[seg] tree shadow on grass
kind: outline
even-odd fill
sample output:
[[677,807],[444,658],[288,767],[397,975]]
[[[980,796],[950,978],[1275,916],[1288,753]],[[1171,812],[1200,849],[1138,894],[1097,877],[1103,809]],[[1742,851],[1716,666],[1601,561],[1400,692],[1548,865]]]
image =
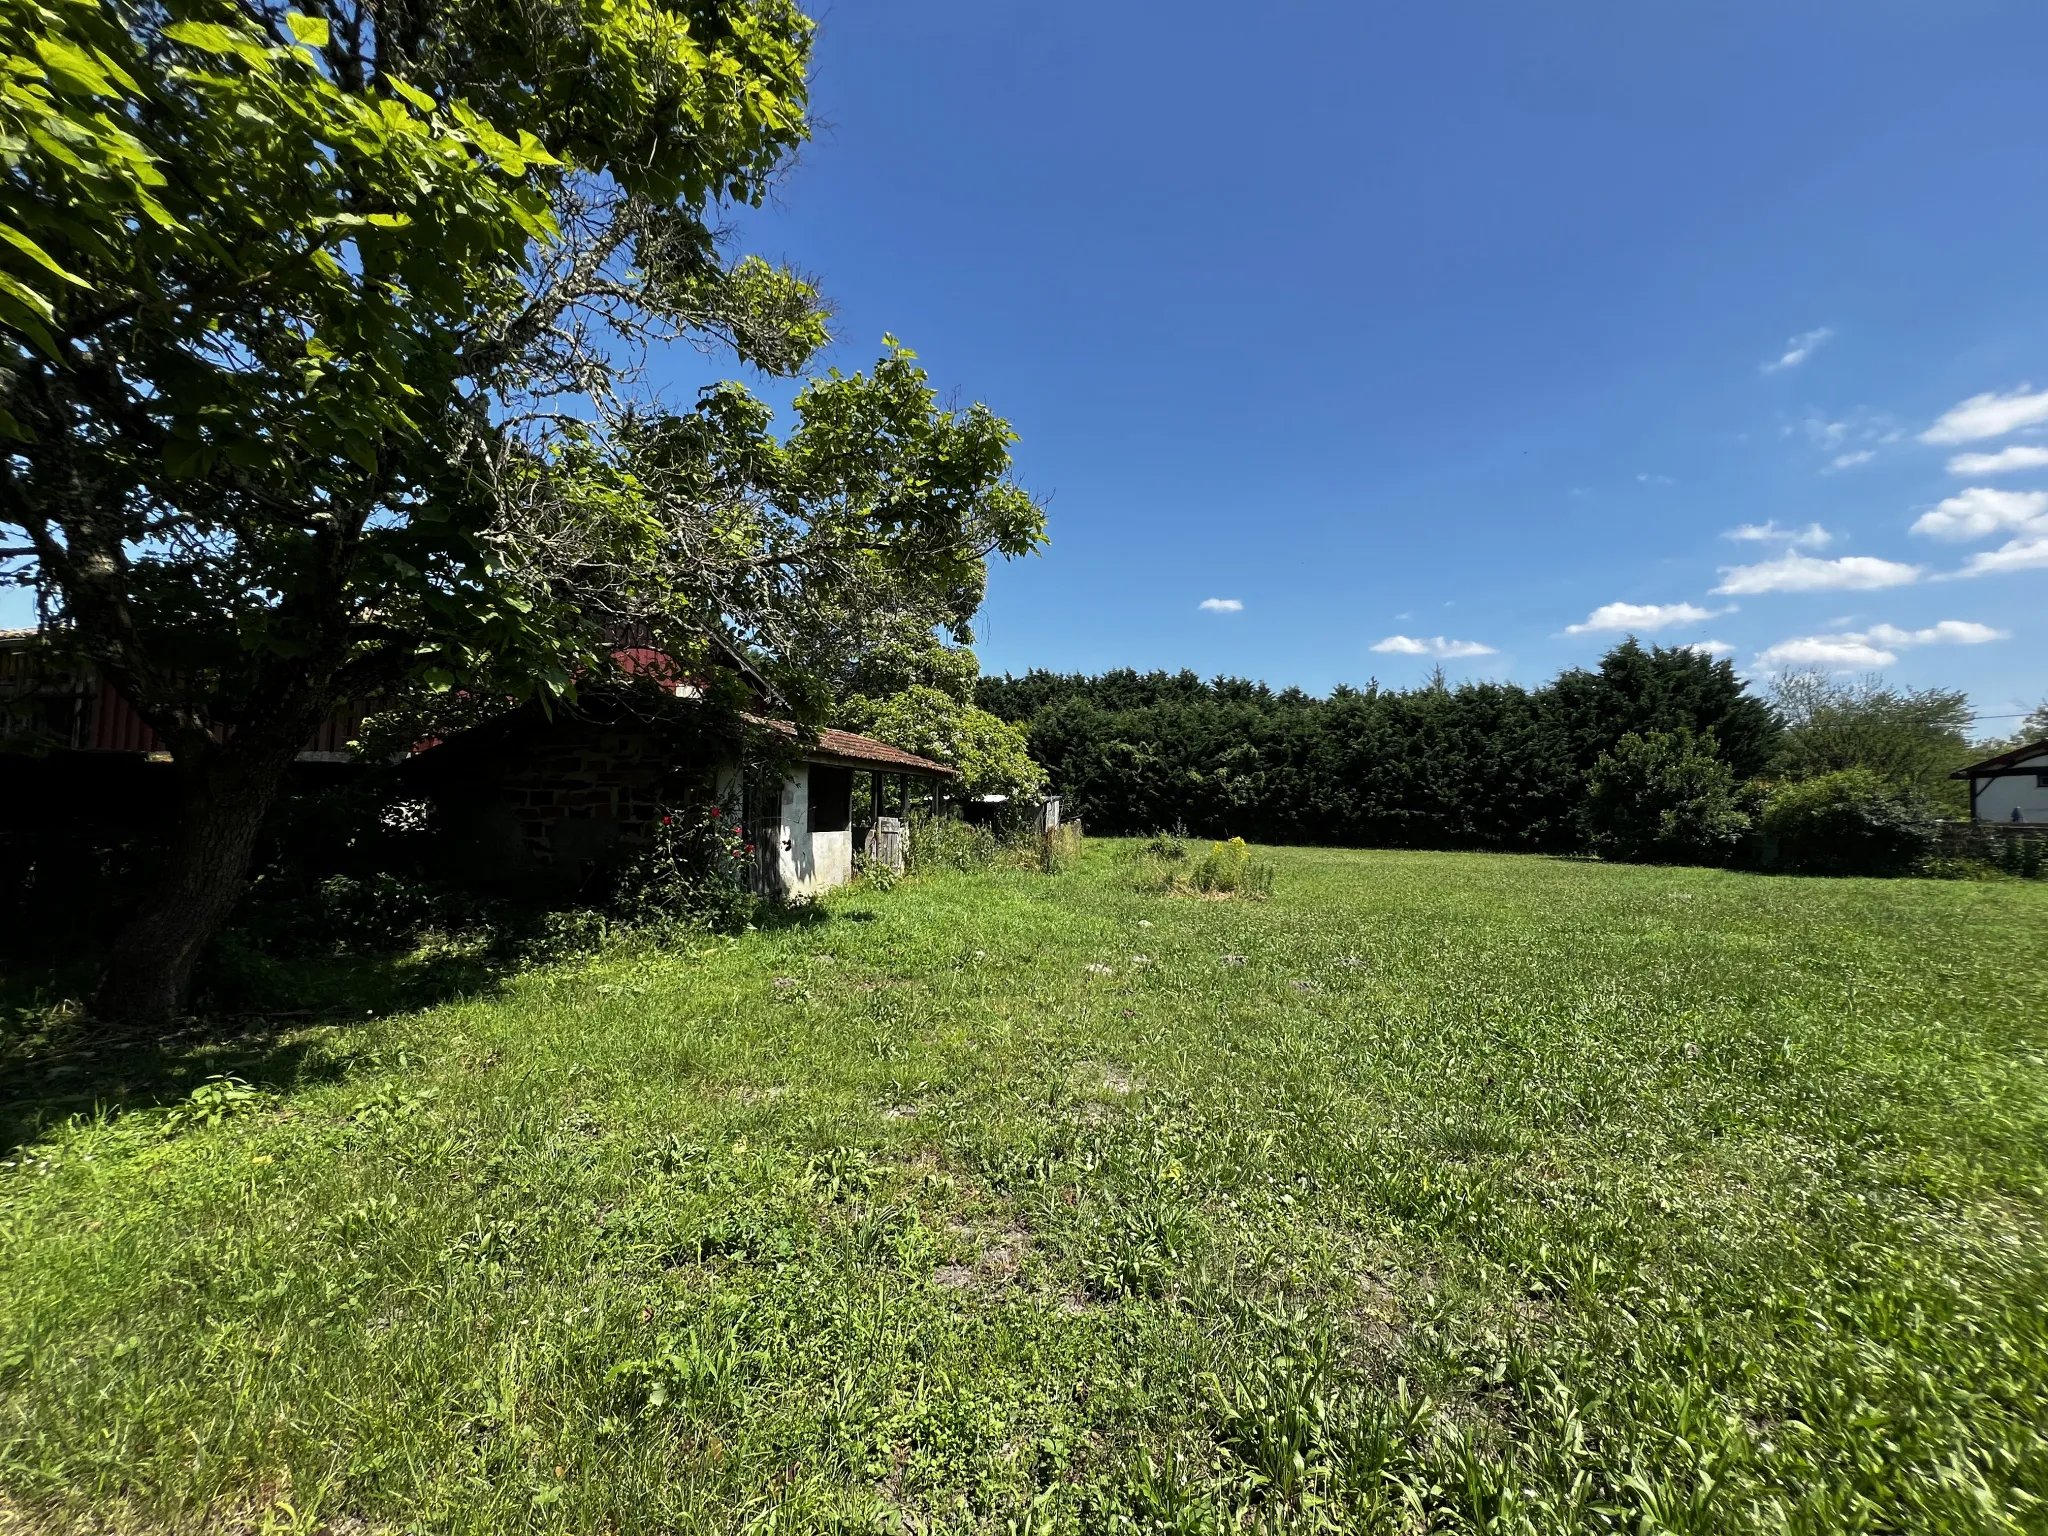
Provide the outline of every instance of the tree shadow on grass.
[[[543,924],[505,923],[471,942],[456,940],[395,953],[277,957],[248,946],[231,933],[218,942],[196,984],[194,1013],[167,1029],[112,1027],[88,1019],[78,1001],[90,995],[99,957],[82,954],[24,965],[0,958],[0,1157],[33,1143],[75,1116],[124,1113],[174,1105],[210,1076],[227,1075],[278,1093],[340,1077],[347,1053],[333,1049],[336,1033],[457,999],[489,997],[527,966],[588,953],[603,942],[603,930],[550,934]],[[755,928],[771,931],[812,930],[839,920],[872,921],[875,914],[859,911],[835,913],[813,902],[767,906],[755,913]]]
[[290,960],[218,955],[201,986],[194,1014],[166,1027],[109,1026],[90,1019],[76,1001],[89,993],[96,965],[88,959],[0,968],[0,1156],[9,1156],[77,1116],[113,1115],[174,1105],[209,1077],[226,1074],[275,1093],[338,1079],[345,1072],[345,1053],[332,1049],[336,1032],[462,997],[485,996],[499,989],[512,967],[472,953],[415,953]]

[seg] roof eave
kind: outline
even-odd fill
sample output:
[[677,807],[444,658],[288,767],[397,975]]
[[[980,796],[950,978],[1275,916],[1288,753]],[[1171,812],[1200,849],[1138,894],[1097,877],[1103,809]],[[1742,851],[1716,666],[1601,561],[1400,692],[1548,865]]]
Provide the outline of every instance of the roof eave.
[[881,771],[928,778],[958,778],[958,769],[926,760],[908,763],[888,758],[859,757],[831,752],[825,749],[800,746],[799,751],[804,762],[828,766],[843,767],[861,771]]
[[1953,779],[1968,779],[2011,766],[2030,757],[2048,752],[2048,738],[2043,738],[1954,771],[1949,777]]

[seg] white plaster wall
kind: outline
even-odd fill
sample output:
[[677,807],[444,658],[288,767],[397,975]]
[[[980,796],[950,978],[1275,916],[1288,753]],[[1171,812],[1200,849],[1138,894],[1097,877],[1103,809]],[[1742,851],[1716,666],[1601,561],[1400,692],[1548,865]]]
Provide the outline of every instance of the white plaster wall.
[[2035,771],[2022,775],[1979,781],[1975,805],[1977,818],[1982,821],[2011,822],[2015,807],[2021,811],[2021,820],[2031,823],[2048,823],[2048,787],[2037,785],[2037,773],[2048,773],[2048,754],[2022,765]]
[[[747,838],[756,845],[760,871],[782,897],[816,895],[853,879],[853,841],[851,831],[812,833],[809,829],[809,768],[805,766],[782,784],[778,803],[748,810]],[[720,768],[715,781],[721,805],[737,802],[741,781],[738,766]]]
[[848,883],[853,879],[853,834],[849,829],[835,832],[813,832],[810,837],[814,869],[813,888],[817,892]]
[[783,895],[809,894],[814,869],[808,821],[808,769],[800,770],[784,781],[780,799],[780,826],[775,829],[776,865],[778,883]]

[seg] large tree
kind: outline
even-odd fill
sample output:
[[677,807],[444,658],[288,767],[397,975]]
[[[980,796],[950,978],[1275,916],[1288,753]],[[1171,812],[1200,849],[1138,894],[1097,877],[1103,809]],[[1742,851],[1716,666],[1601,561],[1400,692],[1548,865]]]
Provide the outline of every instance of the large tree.
[[1774,768],[1786,779],[1804,780],[1851,770],[1867,770],[1888,783],[1954,814],[1968,812],[1968,790],[1948,775],[1981,754],[1966,737],[1972,716],[1966,691],[1936,688],[1914,689],[1891,686],[1876,674],[1859,679],[1837,678],[1815,670],[1783,674],[1772,683],[1773,703],[1787,726]]
[[724,209],[757,202],[804,137],[810,21],[786,0],[161,0],[0,0],[0,511],[18,578],[36,586],[49,644],[99,668],[158,733],[174,760],[178,809],[165,875],[114,949],[97,1001],[106,1016],[161,1016],[177,1008],[201,949],[235,900],[258,825],[306,736],[339,702],[427,687],[514,697],[565,691],[604,666],[622,624],[653,630],[677,648],[717,631],[772,648],[791,633],[790,609],[866,582],[977,591],[982,558],[1030,548],[1043,533],[1038,508],[1007,480],[1009,431],[987,411],[940,412],[909,355],[893,347],[873,374],[820,380],[800,400],[798,429],[778,441],[763,405],[732,385],[674,412],[644,387],[646,349],[675,339],[722,345],[769,374],[799,374],[826,336],[822,303],[801,276],[730,249]]

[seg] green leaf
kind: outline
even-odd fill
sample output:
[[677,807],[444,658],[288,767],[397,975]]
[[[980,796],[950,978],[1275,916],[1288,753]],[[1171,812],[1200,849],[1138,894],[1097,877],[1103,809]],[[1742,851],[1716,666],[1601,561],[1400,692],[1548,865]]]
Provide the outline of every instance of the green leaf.
[[115,96],[117,92],[113,81],[96,60],[77,47],[59,38],[41,37],[34,42],[37,55],[48,69],[90,94],[104,96]]
[[396,77],[387,75],[386,80],[399,95],[421,113],[430,115],[437,111],[437,104],[432,97]]
[[327,19],[307,16],[295,11],[287,13],[286,21],[296,41],[305,47],[316,49],[327,47],[330,40],[330,27]]
[[22,251],[56,276],[79,287],[88,289],[92,286],[84,279],[66,270],[45,252],[37,243],[26,235],[4,224],[0,224],[0,239]]
[[46,298],[6,272],[0,270],[0,295],[7,295],[29,310],[41,321],[48,322],[54,319],[54,307]]
[[163,30],[167,39],[218,55],[238,55],[248,46],[246,37],[234,30],[215,23],[186,21],[174,23]]

